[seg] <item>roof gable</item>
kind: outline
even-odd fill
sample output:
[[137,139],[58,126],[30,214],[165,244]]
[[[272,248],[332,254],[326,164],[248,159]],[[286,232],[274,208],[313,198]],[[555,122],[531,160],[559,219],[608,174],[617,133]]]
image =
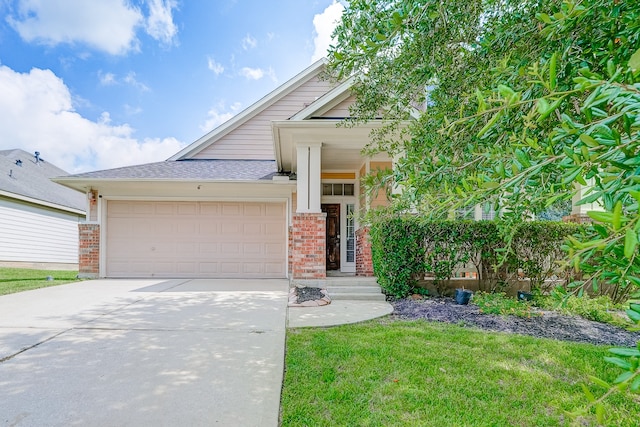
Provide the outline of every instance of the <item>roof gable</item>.
[[318,61],[260,100],[231,119],[202,137],[167,160],[206,159],[215,159],[230,160],[237,159],[260,160],[274,160],[274,155],[271,128],[271,122],[275,120],[285,120],[291,117],[331,91],[332,84],[319,78],[327,62],[323,59]]

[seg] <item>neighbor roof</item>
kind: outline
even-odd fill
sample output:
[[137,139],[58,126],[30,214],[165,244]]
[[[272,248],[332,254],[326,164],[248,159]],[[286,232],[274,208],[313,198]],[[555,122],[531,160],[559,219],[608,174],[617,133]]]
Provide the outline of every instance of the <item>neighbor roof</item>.
[[0,195],[11,198],[19,199],[64,210],[68,210],[77,213],[84,213],[86,208],[86,200],[84,194],[51,181],[51,178],[68,175],[67,172],[50,163],[41,157],[37,164],[34,155],[20,149],[0,150]]

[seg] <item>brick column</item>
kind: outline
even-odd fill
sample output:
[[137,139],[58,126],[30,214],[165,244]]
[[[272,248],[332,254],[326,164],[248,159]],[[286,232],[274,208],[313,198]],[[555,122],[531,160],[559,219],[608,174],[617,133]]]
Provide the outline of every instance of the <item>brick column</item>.
[[93,223],[79,223],[79,272],[78,276],[81,278],[97,278],[99,275],[99,262],[100,230],[100,225]]
[[292,224],[290,236],[290,267],[292,279],[322,279],[326,278],[326,213],[294,213],[292,219]]
[[356,231],[356,276],[374,277],[372,261],[372,256],[371,243],[369,239],[369,230],[366,226]]

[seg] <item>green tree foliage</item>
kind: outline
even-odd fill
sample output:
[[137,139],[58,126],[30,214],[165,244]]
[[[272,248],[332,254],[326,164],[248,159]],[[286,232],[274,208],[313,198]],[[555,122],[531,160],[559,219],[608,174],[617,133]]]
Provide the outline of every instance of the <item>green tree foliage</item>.
[[[571,239],[566,248],[571,263],[583,279],[575,283],[575,293],[585,286],[600,287],[603,283],[637,291],[640,286],[640,259],[638,247],[640,219],[640,0],[471,0],[355,0],[350,3],[336,32],[337,42],[331,53],[330,73],[339,78],[356,74],[354,88],[358,100],[352,111],[355,121],[386,118],[389,130],[396,130],[400,121],[415,117],[404,143],[390,137],[391,132],[379,132],[370,150],[385,150],[398,159],[393,179],[404,188],[394,205],[399,210],[414,209],[431,218],[443,218],[451,211],[488,201],[504,211],[504,223],[507,230],[527,216],[545,211],[550,206],[572,199],[579,185],[590,187],[580,203],[598,203],[604,211],[589,213],[594,223],[582,237]],[[631,363],[617,362],[629,372],[618,384],[640,386],[637,349],[628,351]]]

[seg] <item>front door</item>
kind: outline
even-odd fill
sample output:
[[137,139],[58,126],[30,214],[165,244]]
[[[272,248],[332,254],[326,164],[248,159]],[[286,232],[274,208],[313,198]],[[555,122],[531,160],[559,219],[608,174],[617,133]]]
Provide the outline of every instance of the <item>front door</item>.
[[327,214],[326,223],[326,270],[339,270],[340,268],[340,204],[321,204],[321,210]]

